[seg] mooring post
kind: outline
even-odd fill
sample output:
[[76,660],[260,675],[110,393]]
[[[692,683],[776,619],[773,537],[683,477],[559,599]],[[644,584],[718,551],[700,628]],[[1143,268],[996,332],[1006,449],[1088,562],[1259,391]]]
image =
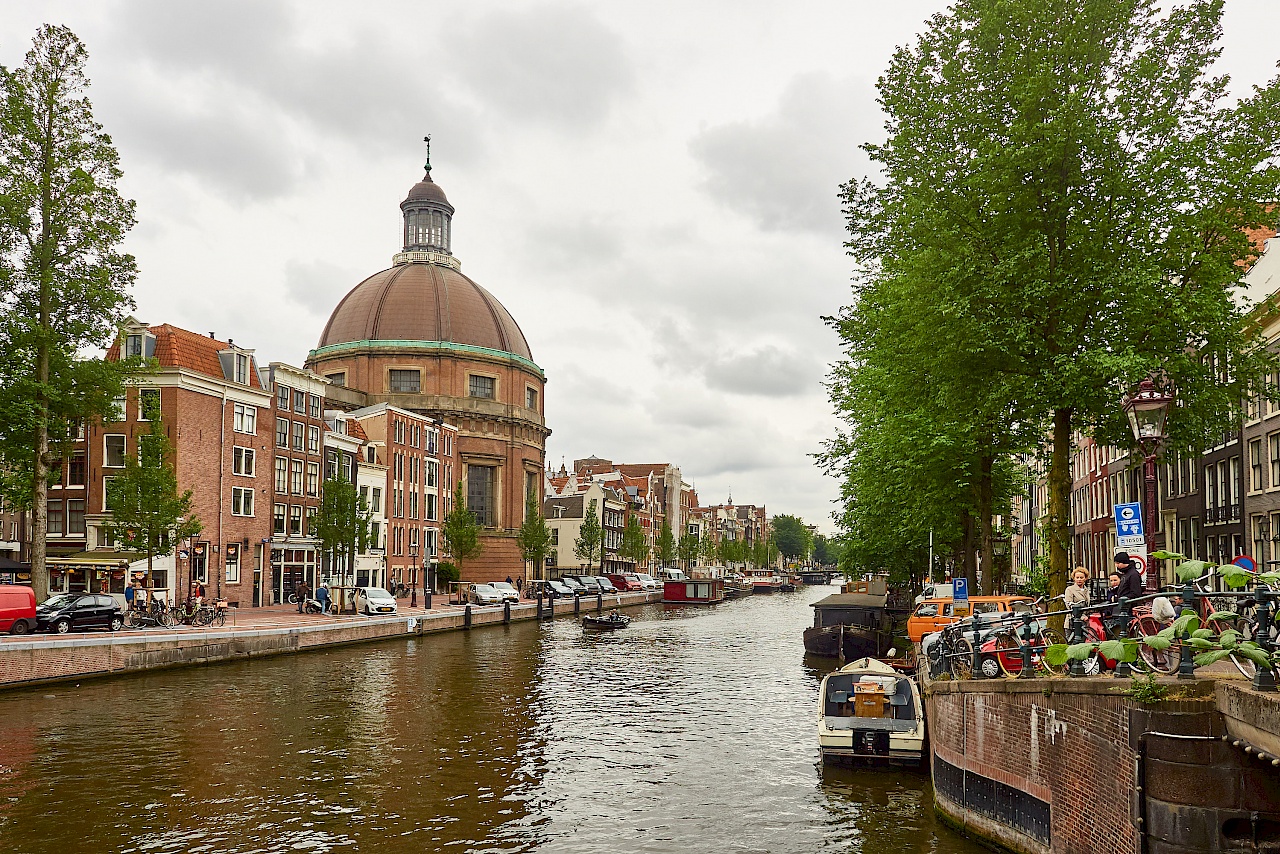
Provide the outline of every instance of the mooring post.
[[537,595],[536,604],[537,605],[536,612],[537,620],[542,620],[544,616],[543,611],[544,610],[543,599],[541,592]]
[[504,624],[509,624],[511,620],[511,604],[509,600],[504,600],[504,616],[503,618]]
[[602,613],[603,609],[603,593],[598,591],[597,596],[596,610],[598,614]]
[[575,593],[574,596],[574,614],[576,618],[580,613],[580,596]]
[[472,624],[472,609],[470,604],[466,604],[464,611],[464,628],[470,629]]

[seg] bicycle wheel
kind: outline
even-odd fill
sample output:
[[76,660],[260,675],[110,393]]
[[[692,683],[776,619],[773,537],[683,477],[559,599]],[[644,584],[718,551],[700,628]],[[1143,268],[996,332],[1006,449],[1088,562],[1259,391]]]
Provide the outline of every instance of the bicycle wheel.
[[[1257,666],[1252,660],[1243,656],[1233,654],[1228,657],[1235,668],[1248,680],[1252,680],[1256,674]],[[1257,641],[1257,621],[1251,618],[1240,620],[1237,624],[1241,641]]]
[[210,617],[210,625],[218,627],[225,626],[225,611],[219,610]]
[[1019,639],[1011,632],[1002,632],[995,638],[995,657],[1001,670],[1006,677],[1015,678],[1022,673],[1022,654]]
[[974,651],[972,643],[967,638],[961,637],[954,646],[952,660],[952,671],[958,679],[967,680],[973,678],[973,665]]
[[174,628],[178,623],[177,615],[172,611],[168,609],[161,609],[157,615],[157,622],[162,626],[166,628]]
[[1045,648],[1049,646],[1065,644],[1065,640],[1062,635],[1051,629],[1043,629],[1037,638],[1033,638],[1038,655],[1037,666],[1045,673],[1049,675],[1065,675],[1068,667],[1066,662],[1056,667],[1048,663],[1045,653]]
[[141,617],[139,612],[131,609],[125,615],[125,626],[128,628],[137,628],[141,627],[142,623]]

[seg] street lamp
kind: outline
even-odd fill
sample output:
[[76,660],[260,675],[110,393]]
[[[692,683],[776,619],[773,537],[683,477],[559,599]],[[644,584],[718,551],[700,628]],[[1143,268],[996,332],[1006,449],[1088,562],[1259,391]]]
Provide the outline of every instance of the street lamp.
[[1261,547],[1261,554],[1258,555],[1258,565],[1261,571],[1266,571],[1267,562],[1266,545],[1270,532],[1270,524],[1268,516],[1264,515],[1258,518],[1257,525],[1259,540]]
[[1151,556],[1154,552],[1156,521],[1156,458],[1160,447],[1167,437],[1166,422],[1169,408],[1173,400],[1173,394],[1158,385],[1152,375],[1142,380],[1134,394],[1126,397],[1122,403],[1134,436],[1144,457],[1146,528],[1145,534],[1148,568],[1146,575],[1146,592],[1153,593],[1158,590],[1158,580],[1154,560]]

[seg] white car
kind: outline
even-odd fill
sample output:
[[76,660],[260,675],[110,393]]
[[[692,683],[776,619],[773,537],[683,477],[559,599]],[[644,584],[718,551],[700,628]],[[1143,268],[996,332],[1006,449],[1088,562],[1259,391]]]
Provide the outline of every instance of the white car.
[[519,604],[520,600],[520,593],[513,585],[503,581],[492,582],[491,586],[496,589],[503,598],[504,601],[509,601],[515,604]]
[[659,588],[659,582],[649,574],[643,573],[636,573],[645,590],[655,590]]
[[916,596],[914,601],[917,606],[926,599],[948,599],[953,597],[953,583],[927,583],[921,594]]
[[470,595],[471,601],[476,604],[485,605],[501,605],[504,600],[503,595],[491,584],[474,584],[471,588]]
[[393,596],[386,590],[378,587],[363,587],[356,590],[356,607],[359,612],[370,615],[393,615],[397,613],[397,603]]

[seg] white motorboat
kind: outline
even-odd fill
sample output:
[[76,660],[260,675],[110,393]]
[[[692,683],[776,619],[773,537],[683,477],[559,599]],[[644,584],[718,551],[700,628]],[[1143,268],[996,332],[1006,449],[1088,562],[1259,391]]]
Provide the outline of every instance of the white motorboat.
[[925,724],[923,705],[915,679],[874,658],[862,658],[824,677],[820,688],[818,727],[821,756],[824,761],[881,764],[918,765],[924,758]]

